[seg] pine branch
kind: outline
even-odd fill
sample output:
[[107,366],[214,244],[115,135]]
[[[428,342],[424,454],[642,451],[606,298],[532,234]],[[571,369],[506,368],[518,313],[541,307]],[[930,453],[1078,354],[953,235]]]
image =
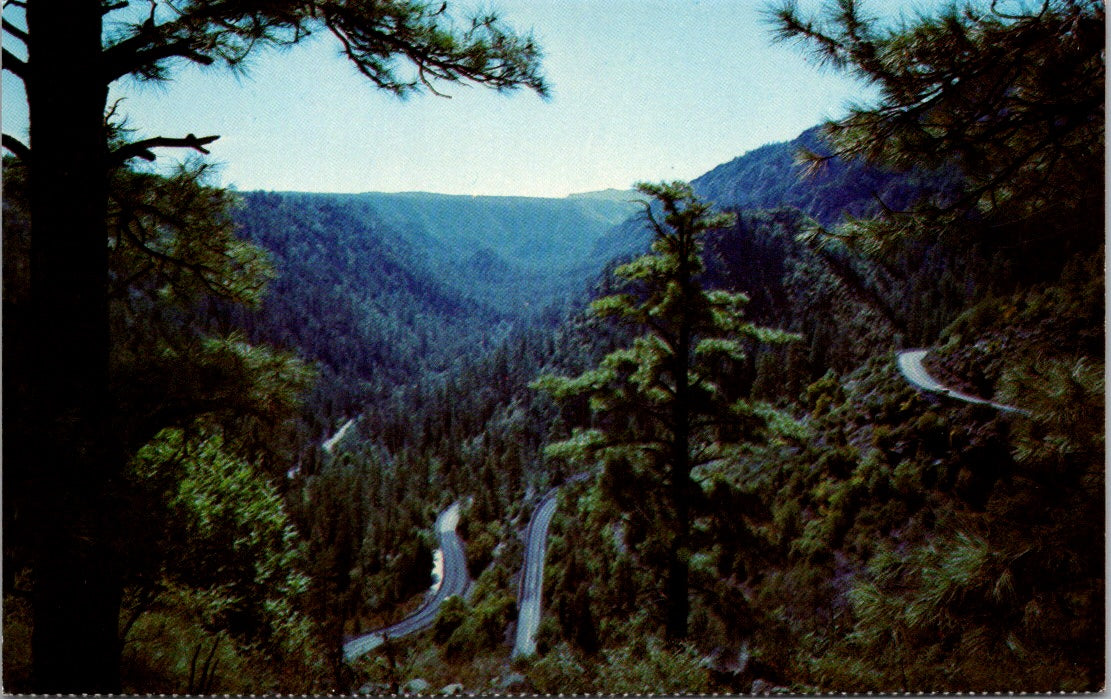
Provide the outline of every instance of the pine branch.
[[677,342],[672,332],[664,327],[654,318],[648,314],[644,314],[643,320],[666,345],[673,355],[677,353]]
[[11,153],[24,162],[29,162],[31,156],[31,152],[30,148],[14,137],[8,134],[2,134],[2,144],[4,148],[8,149]]
[[119,165],[134,157],[138,157],[150,161],[157,159],[151,149],[167,147],[176,148],[190,148],[204,154],[211,153],[204,147],[220,137],[216,135],[197,138],[193,133],[181,138],[159,137],[146,139],[127,144],[117,149],[110,154],[110,162],[114,165]]
[[207,265],[190,261],[186,259],[157,250],[146,243],[146,229],[137,217],[132,217],[131,221],[144,234],[141,238],[130,227],[125,225],[122,229],[124,236],[143,253],[152,259],[174,268],[182,269],[192,272],[203,287],[214,296],[220,298],[234,298],[233,293],[219,283],[213,281],[210,277],[215,275],[216,270]]
[[844,68],[846,47],[843,41],[815,26],[814,22],[803,20],[796,1],[789,0],[769,13],[769,18],[773,25],[773,40],[779,42],[796,41],[800,43],[813,42],[816,46],[813,53],[818,61],[836,68]]
[[[439,96],[449,96],[436,89],[430,79],[434,78],[452,82],[471,81],[501,90],[513,89],[522,85],[532,89],[542,96],[547,96],[547,86],[528,64],[535,58],[536,50],[529,39],[525,43],[507,42],[493,24],[493,18],[477,24],[462,37],[463,43],[457,46],[450,41],[442,44],[438,40],[439,26],[408,25],[408,18],[398,26],[387,26],[361,9],[329,3],[322,11],[323,24],[339,41],[345,54],[359,72],[380,88],[403,97],[418,90],[420,85]],[[414,80],[404,80],[397,76],[386,58],[393,55],[404,56],[416,66],[417,74]],[[471,34],[482,26],[494,34],[487,42]]]
[[180,57],[202,65],[211,65],[215,59],[195,49],[193,39],[183,39],[166,43],[156,44],[158,34],[162,33],[159,28],[144,30],[132,37],[108,48],[104,53],[104,79],[107,84],[127,75],[138,73],[151,73],[156,63],[169,58]]

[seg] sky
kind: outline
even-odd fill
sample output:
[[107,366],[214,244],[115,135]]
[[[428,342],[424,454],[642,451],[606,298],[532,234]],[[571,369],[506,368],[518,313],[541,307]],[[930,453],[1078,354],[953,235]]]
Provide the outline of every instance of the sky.
[[[486,0],[454,0],[453,8],[494,9],[516,30],[532,30],[544,52],[543,70],[552,90],[548,101],[526,90],[503,94],[477,86],[450,83],[439,88],[450,100],[427,93],[401,100],[376,90],[344,60],[330,36],[315,37],[286,51],[262,51],[244,77],[220,69],[183,66],[168,84],[152,84],[126,80],[114,85],[109,99],[124,98],[120,106],[136,136],[221,135],[210,147],[221,184],[240,189],[346,192],[377,191],[427,191],[453,194],[551,196],[609,188],[628,189],[637,181],[688,180],[763,144],[792,139],[808,127],[843,114],[849,102],[869,98],[867,87],[837,72],[819,67],[797,46],[773,43],[764,14],[768,0]],[[24,136],[27,121],[18,82],[4,73],[2,114],[5,132]],[[941,0],[875,0],[867,7],[888,17],[937,5]],[[802,1],[803,8],[817,6],[817,0]]]

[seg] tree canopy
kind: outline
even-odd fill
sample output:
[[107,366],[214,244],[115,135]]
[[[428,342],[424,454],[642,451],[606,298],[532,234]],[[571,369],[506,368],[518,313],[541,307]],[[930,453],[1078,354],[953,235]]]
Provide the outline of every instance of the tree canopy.
[[[335,0],[263,2],[231,2],[227,0],[192,0],[180,3],[151,1],[145,12],[130,6],[129,2],[101,2],[104,19],[104,41],[97,73],[104,86],[127,76],[149,81],[170,80],[175,67],[184,63],[225,66],[234,70],[246,70],[249,59],[261,49],[291,47],[317,32],[326,32],[339,41],[342,54],[375,86],[401,97],[425,90],[441,95],[434,81],[456,82],[467,81],[505,91],[526,87],[546,96],[548,87],[539,69],[541,51],[531,35],[514,32],[493,12],[478,13],[457,21],[448,4],[400,0],[352,3]],[[119,144],[111,150],[108,162],[119,165],[133,158],[155,160],[154,148],[188,148],[204,153],[217,136],[199,137],[189,134],[179,137],[161,136]],[[3,66],[27,84],[32,80],[30,61],[3,47]],[[9,38],[30,49],[30,29],[19,24],[13,9],[2,25]],[[31,149],[12,135],[4,134],[4,146],[19,158],[29,155]],[[36,2],[7,2],[4,8],[30,9]]]
[[628,347],[611,352],[596,367],[575,378],[544,376],[535,384],[560,400],[588,398],[594,429],[577,429],[569,439],[547,446],[547,456],[604,464],[606,481],[618,488],[619,507],[643,515],[648,510],[650,521],[640,523],[652,532],[648,549],[655,549],[665,578],[666,626],[669,638],[679,639],[687,636],[689,559],[691,555],[690,526],[698,486],[691,478],[692,470],[727,456],[731,444],[757,433],[767,415],[742,399],[722,381],[725,365],[743,360],[749,343],[782,342],[792,337],[785,333],[759,327],[741,318],[745,295],[703,287],[702,237],[709,231],[732,223],[732,215],[712,213],[710,204],[696,198],[689,184],[638,184],[639,191],[656,199],[657,209],[645,202],[645,221],[653,235],[652,252],[616,268],[613,274],[626,283],[621,292],[597,299],[590,306],[597,316],[617,318],[643,333]]
[[[138,362],[117,362],[134,327],[111,294],[142,315],[156,310],[150,300],[201,292],[250,299],[262,277],[250,250],[229,245],[225,219],[191,237],[199,220],[219,209],[221,194],[194,188],[146,190],[136,199],[129,188],[142,179],[111,176],[137,158],[152,161],[160,148],[186,148],[204,154],[216,135],[172,134],[131,141],[115,105],[107,106],[108,86],[123,77],[163,81],[186,62],[241,70],[260,49],[293,46],[314,32],[328,32],[359,71],[377,87],[402,96],[425,89],[436,92],[435,82],[469,82],[503,90],[525,87],[545,95],[538,48],[530,36],[513,31],[490,12],[456,19],[447,4],[403,0],[378,2],[233,0],[150,1],[134,8],[127,2],[10,0],[3,5],[3,68],[23,81],[28,102],[30,143],[4,133],[3,146],[28,166],[29,300],[20,319],[26,412],[25,429],[5,450],[20,461],[27,530],[35,533],[32,569],[34,691],[45,692],[110,692],[119,691],[119,614],[125,566],[114,490],[133,450],[163,427],[188,422],[189,415],[232,412],[264,396],[249,390],[219,396],[205,395],[211,385],[269,376],[273,358],[232,341],[214,348],[198,337]],[[122,253],[135,277],[113,277]],[[117,426],[145,422],[137,435]],[[127,400],[120,400],[120,384],[128,384]]]
[[[937,215],[988,216],[1012,221],[1039,214],[1072,216],[1102,205],[1104,156],[1104,73],[1105,9],[1102,0],[1046,0],[1034,3],[992,1],[955,3],[933,16],[920,15],[894,23],[869,16],[859,0],[835,0],[825,3],[821,15],[807,17],[793,0],[779,4],[769,13],[777,40],[800,42],[823,64],[853,74],[880,90],[875,102],[854,105],[846,117],[825,123],[825,132],[834,149],[830,155],[804,154],[816,167],[834,157],[860,157],[900,169],[956,166],[969,184],[954,196],[921,202],[915,211],[930,217],[888,217],[906,226],[936,220]],[[861,225],[842,229],[850,238],[855,235],[880,243],[886,229]],[[1080,237],[1089,232],[1073,229],[1069,236]]]

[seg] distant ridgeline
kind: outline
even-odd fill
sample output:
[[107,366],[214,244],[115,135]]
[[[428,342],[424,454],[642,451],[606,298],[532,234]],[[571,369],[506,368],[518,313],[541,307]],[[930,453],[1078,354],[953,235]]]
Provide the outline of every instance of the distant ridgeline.
[[[260,312],[231,311],[252,340],[296,349],[319,364],[326,383],[333,377],[334,410],[341,413],[359,403],[357,397],[410,382],[416,374],[448,371],[460,357],[493,347],[510,330],[550,309],[553,320],[571,305],[581,305],[589,287],[609,261],[643,250],[646,242],[635,191],[606,190],[562,198],[467,196],[420,193],[317,194],[290,192],[246,192],[236,217],[243,237],[271,251],[276,273]],[[938,187],[939,177],[886,172],[869,166],[831,161],[820,173],[807,177],[795,160],[800,147],[822,152],[816,127],[789,142],[763,146],[720,166],[693,181],[697,193],[727,210],[794,208],[828,226],[846,213],[864,215],[876,212],[881,205],[898,210],[916,197],[925,184]],[[783,257],[798,247],[792,240],[799,224],[797,212],[786,230],[770,237],[736,231],[721,238],[721,246],[749,246],[762,240],[772,246],[732,271],[712,263],[709,268],[757,294],[751,311],[761,313],[780,296]],[[773,312],[768,320],[787,320]],[[740,275],[758,280],[750,285]]]
[[[855,162],[847,163],[839,159],[831,159],[817,172],[809,175],[797,160],[800,151],[806,150],[825,155],[830,151],[820,139],[820,127],[813,127],[791,141],[764,145],[716,167],[690,182],[699,196],[729,210],[767,210],[788,207],[795,208],[827,227],[838,223],[846,214],[863,217],[879,214],[884,206],[895,211],[904,210],[926,190],[943,191],[953,186],[957,178],[953,173],[895,172]],[[638,222],[630,222],[603,237],[593,254],[606,259],[637,252],[643,248],[648,239]]]
[[[279,267],[318,265],[322,274],[331,266],[337,271],[350,262],[401,270],[428,293],[452,295],[487,307],[489,312],[514,318],[530,316],[578,287],[602,266],[588,254],[599,237],[637,210],[631,193],[623,198],[617,191],[610,196],[575,196],[562,199],[514,197],[479,197],[416,193],[317,194],[250,192],[238,217],[245,237],[271,250]],[[323,252],[335,244],[346,251],[320,258],[302,247],[310,243]],[[297,247],[296,260],[287,253]],[[395,275],[384,268],[387,278]]]
[[637,210],[632,193],[612,190],[558,199],[514,197],[478,197],[415,193],[328,194],[247,192],[236,215],[242,237],[269,250],[277,274],[258,313],[231,309],[232,321],[245,329],[251,340],[294,349],[320,366],[331,412],[342,413],[358,404],[358,398],[410,382],[420,373],[448,371],[458,358],[493,347],[511,328],[580,293],[585,281],[596,275],[605,263],[589,254],[601,235]]

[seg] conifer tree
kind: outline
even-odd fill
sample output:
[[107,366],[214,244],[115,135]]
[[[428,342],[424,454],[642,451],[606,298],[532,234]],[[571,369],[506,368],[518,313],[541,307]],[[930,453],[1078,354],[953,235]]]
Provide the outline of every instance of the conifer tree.
[[108,87],[119,79],[164,80],[182,63],[238,69],[261,48],[293,46],[315,32],[333,35],[347,58],[374,85],[399,96],[434,87],[433,81],[468,81],[502,90],[526,87],[545,93],[537,46],[530,36],[514,32],[489,12],[456,22],[446,4],[394,0],[354,2],[343,0],[221,0],[149,1],[149,13],[113,0],[9,0],[4,3],[3,68],[24,83],[28,103],[30,143],[4,133],[2,146],[29,165],[31,299],[26,331],[29,395],[24,403],[28,426],[12,451],[35,477],[28,487],[32,502],[50,502],[50,507],[29,506],[38,540],[34,562],[33,617],[34,691],[46,693],[119,692],[120,541],[122,536],[111,491],[130,455],[116,437],[117,406],[111,396],[108,227],[110,173],[134,159],[155,160],[158,148],[185,148],[204,153],[217,136],[159,136],[126,143],[114,142]]
[[[112,405],[111,440],[121,454],[133,455],[170,425],[187,431],[190,448],[208,436],[220,439],[220,456],[241,466],[243,478],[264,482],[258,467],[284,462],[283,439],[312,373],[290,355],[246,344],[237,334],[226,335],[200,315],[205,302],[216,298],[248,306],[256,304],[271,273],[263,251],[236,238],[230,218],[231,193],[205,185],[203,166],[187,165],[169,177],[123,169],[113,174],[109,212],[110,397]],[[194,540],[195,550],[168,546],[164,533],[181,518],[172,513],[169,494],[188,480],[192,462],[182,449],[147,450],[146,464],[161,464],[156,476],[141,475],[133,458],[108,486],[100,521],[117,523],[110,535],[119,547],[111,562],[113,575],[123,594],[125,620],[118,621],[118,642],[103,652],[119,656],[131,626],[157,601],[175,563],[203,552],[204,543]],[[5,443],[8,467],[5,477],[5,567],[13,572],[5,582],[9,591],[16,574],[32,571],[45,578],[38,562],[52,553],[41,551],[56,533],[42,532],[41,517],[52,517],[57,499],[73,497],[56,486],[57,473],[42,470],[22,439]],[[28,264],[26,167],[9,158],[5,163],[5,269],[10,285],[5,298],[5,331],[15,331],[4,365],[20,377],[5,384],[6,396],[25,402],[31,387],[27,377]],[[29,416],[20,411],[5,416],[5,426],[24,436],[30,432]],[[193,573],[218,577],[232,568],[211,560],[208,568]],[[241,497],[232,499],[246,518],[257,502]],[[82,619],[57,619],[66,628],[81,628]],[[247,566],[260,562],[241,551],[237,562]],[[32,578],[30,592],[45,584]]]
[[618,483],[618,506],[628,512],[652,513],[646,550],[662,567],[665,580],[666,632],[672,640],[687,636],[689,560],[692,552],[691,524],[698,487],[690,475],[695,468],[728,455],[729,444],[755,432],[763,422],[763,412],[742,400],[731,400],[729,388],[718,383],[722,365],[743,360],[747,342],[784,342],[790,335],[752,325],[741,317],[746,296],[703,287],[702,239],[708,231],[732,224],[732,215],[712,213],[710,205],[696,198],[689,184],[675,182],[637,185],[639,191],[656,199],[656,207],[644,201],[646,222],[654,238],[651,252],[616,268],[614,275],[625,282],[620,292],[597,299],[590,307],[595,315],[616,318],[641,332],[631,345],[608,354],[597,367],[573,378],[545,375],[534,384],[564,401],[579,397],[589,398],[594,424],[591,429],[576,429],[569,439],[547,446],[548,457],[593,460],[604,465],[606,481]]
[[1036,215],[1053,218],[1062,242],[1101,240],[1104,160],[1105,9],[1103,0],[1045,0],[1038,2],[969,1],[950,5],[932,16],[920,15],[897,23],[868,16],[860,0],[827,0],[818,16],[804,16],[795,0],[785,0],[771,12],[777,39],[802,43],[822,63],[851,74],[879,89],[875,103],[854,105],[847,117],[825,123],[825,131],[833,150],[827,155],[803,154],[815,168],[834,158],[861,158],[902,170],[955,166],[968,183],[961,192],[921,202],[910,212],[890,212],[882,219],[849,222],[836,233],[867,250],[882,250],[906,234],[942,235],[947,232],[967,233],[942,224],[987,216],[1015,223]]

